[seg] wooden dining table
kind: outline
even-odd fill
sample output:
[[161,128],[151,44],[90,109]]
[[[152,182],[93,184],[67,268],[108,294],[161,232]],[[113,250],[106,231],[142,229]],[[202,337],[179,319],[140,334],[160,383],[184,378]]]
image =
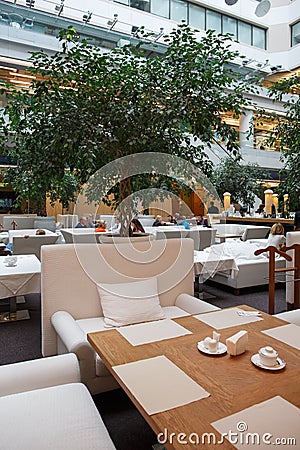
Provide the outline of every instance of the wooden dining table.
[[[195,432],[199,435],[206,433],[213,433],[218,434],[211,423],[232,414],[276,396],[280,396],[295,406],[300,407],[300,351],[293,347],[262,333],[261,331],[286,324],[286,322],[262,312],[263,320],[218,330],[221,335],[220,341],[225,343],[226,339],[242,329],[248,331],[249,340],[246,352],[238,356],[233,357],[226,353],[219,356],[212,356],[201,353],[197,347],[197,343],[212,335],[213,328],[205,323],[192,316],[178,318],[173,320],[193,333],[191,334],[141,345],[132,346],[116,329],[103,332],[88,333],[88,340],[119,384],[124,390],[155,433],[159,434],[165,430],[176,435],[183,433],[187,436]],[[160,355],[165,356],[203,388],[211,394],[209,397],[178,407],[150,415],[145,410],[112,367],[153,357]],[[251,361],[251,356],[257,353],[262,346],[273,346],[286,363],[286,367],[277,371],[270,371],[258,368]],[[164,447],[177,449],[197,447],[189,444],[183,446],[175,438],[172,443],[166,442]],[[226,439],[220,448],[229,449],[236,448]],[[212,449],[211,443],[205,442],[200,448]],[[243,305],[238,307],[246,311],[254,311],[250,307]]]

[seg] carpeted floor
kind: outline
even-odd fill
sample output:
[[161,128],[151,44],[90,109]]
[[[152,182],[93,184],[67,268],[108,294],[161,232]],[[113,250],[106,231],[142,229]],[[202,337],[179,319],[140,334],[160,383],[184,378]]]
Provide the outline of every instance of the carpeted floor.
[[[114,442],[117,450],[151,450],[156,442],[155,435],[123,391],[121,389],[93,396],[95,403]],[[0,323],[0,365],[33,359],[42,357],[41,353],[40,338],[40,299],[39,295],[26,296],[26,305],[19,305],[19,309],[29,309],[31,319],[12,323]],[[205,292],[216,296],[216,298],[208,301],[221,308],[246,304],[266,312],[268,308],[268,289],[263,287],[253,288],[241,291],[241,295],[235,296],[230,289],[226,289],[208,281],[204,287]],[[276,313],[286,310],[285,295],[285,288],[283,284],[276,287]],[[1,306],[0,300],[0,309],[5,310],[8,306]]]

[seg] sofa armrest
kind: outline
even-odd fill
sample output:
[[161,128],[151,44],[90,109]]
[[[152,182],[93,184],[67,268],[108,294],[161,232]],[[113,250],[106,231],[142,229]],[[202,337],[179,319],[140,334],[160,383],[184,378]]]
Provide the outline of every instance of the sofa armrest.
[[182,309],[190,314],[196,314],[213,311],[221,309],[217,307],[197,298],[192,296],[188,294],[182,293],[184,294],[181,294],[176,298],[175,305],[176,306]]
[[85,334],[78,325],[72,316],[67,311],[56,311],[51,318],[51,322],[58,336],[66,348],[70,353],[75,353],[78,359],[80,367],[81,379],[83,383],[92,378],[95,377],[95,352],[91,345],[88,342]]
[[70,354],[56,356],[44,358],[23,362],[0,366],[0,397],[12,394],[55,386],[64,384],[80,382],[80,374],[78,361],[75,355],[70,353]]

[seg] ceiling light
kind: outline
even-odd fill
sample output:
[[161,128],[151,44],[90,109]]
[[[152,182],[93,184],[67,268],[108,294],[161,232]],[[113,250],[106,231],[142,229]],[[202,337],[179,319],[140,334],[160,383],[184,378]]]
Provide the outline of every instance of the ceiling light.
[[86,23],[90,22],[92,16],[92,12],[89,11],[83,15],[83,21]]
[[161,26],[159,33],[156,35],[155,36],[154,42],[157,42],[155,41],[159,40],[159,38],[163,36],[164,32],[164,28],[162,27]]
[[276,65],[278,66],[274,66],[270,67],[270,69],[272,72],[273,73],[279,71],[281,68],[282,70],[282,65]]
[[225,3],[230,6],[231,6],[237,3],[238,0],[225,0]]
[[139,27],[137,26],[132,26],[131,33],[131,34],[136,35],[139,29]]
[[111,31],[115,25],[118,21],[118,14],[114,14],[114,18],[113,19],[109,19],[107,23],[107,24],[110,28]]
[[36,0],[26,0],[26,6],[32,8],[34,7],[35,1]]
[[269,11],[271,7],[271,4],[269,0],[256,0],[260,2],[258,6],[256,7],[255,14],[258,17],[262,17],[266,15]]
[[61,1],[60,5],[56,5],[55,8],[56,12],[57,11],[59,17],[62,14],[64,6],[64,0],[61,0]]

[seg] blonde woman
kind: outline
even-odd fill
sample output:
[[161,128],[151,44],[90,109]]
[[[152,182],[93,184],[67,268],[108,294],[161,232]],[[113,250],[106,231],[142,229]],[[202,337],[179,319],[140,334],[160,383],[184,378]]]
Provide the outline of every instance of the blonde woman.
[[157,215],[154,222],[152,226],[162,226],[166,225],[166,224],[163,220],[161,215]]
[[285,245],[286,239],[284,235],[284,228],[282,224],[280,223],[275,223],[271,228],[270,233],[268,239],[267,246],[273,246],[277,248],[278,249],[280,249]]

